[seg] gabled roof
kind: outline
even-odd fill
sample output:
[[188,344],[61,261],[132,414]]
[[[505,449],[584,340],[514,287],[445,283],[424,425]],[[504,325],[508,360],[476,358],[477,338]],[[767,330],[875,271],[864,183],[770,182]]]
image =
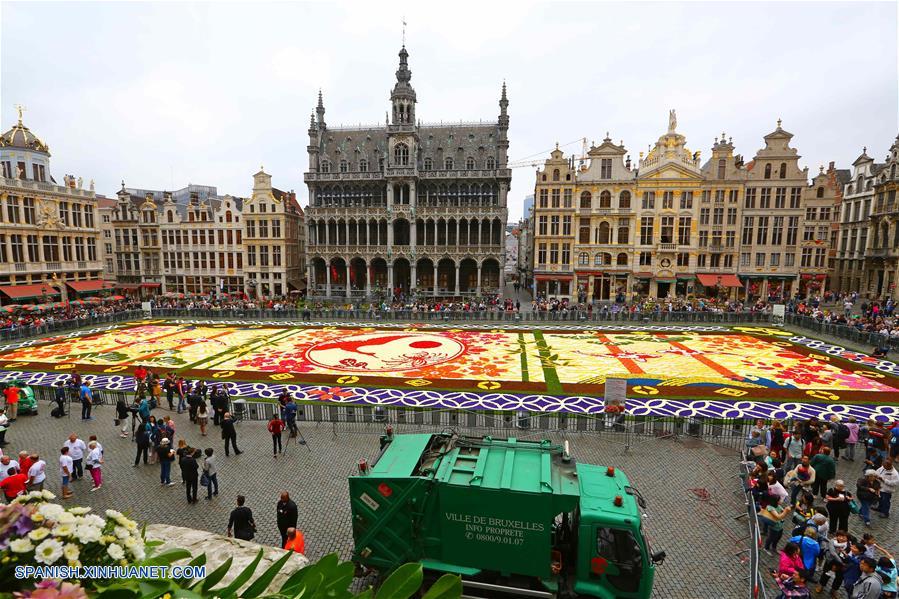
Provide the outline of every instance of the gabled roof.
[[852,164],[852,166],[857,166],[864,163],[873,161],[873,159],[866,154],[866,146],[862,153]]

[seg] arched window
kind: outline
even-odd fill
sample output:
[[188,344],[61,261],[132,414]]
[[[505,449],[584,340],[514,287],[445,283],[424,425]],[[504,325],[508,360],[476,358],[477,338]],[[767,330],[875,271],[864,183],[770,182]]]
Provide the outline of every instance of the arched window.
[[726,163],[726,159],[719,159],[717,169],[717,179],[725,179]]
[[329,162],[327,159],[322,161],[321,166],[321,172],[325,173],[329,173],[331,169],[330,160]]
[[603,209],[604,208],[611,208],[611,193],[607,190],[601,192],[600,197],[599,204],[599,208]]
[[627,254],[623,253],[619,253],[617,256],[617,265],[622,266],[626,266],[628,263],[628,259]]
[[348,172],[348,164],[346,160],[341,160],[339,164],[339,172],[344,173]]
[[588,210],[592,208],[592,194],[588,191],[583,191],[580,197],[580,208]]
[[578,264],[582,266],[589,265],[589,255],[585,252],[583,252],[579,254],[578,260]]
[[[856,192],[860,192],[864,189],[863,176],[859,175],[857,179]],[[852,193],[851,191],[848,193]]]
[[609,244],[611,236],[611,230],[610,226],[608,222],[602,222],[599,226],[597,233],[597,239],[596,243],[601,244]]
[[445,170],[452,170],[454,166],[453,158],[451,157],[446,157],[444,161],[444,166]]
[[597,253],[594,257],[594,265],[597,266],[602,266],[602,255]]
[[409,150],[408,146],[404,143],[397,143],[394,148],[394,163],[399,166],[407,166],[409,159]]
[[817,188],[816,193],[816,197],[819,198],[823,198],[824,196],[824,188],[825,187],[821,186]]
[[173,211],[169,210],[167,212],[167,222],[169,223],[173,223]]
[[432,170],[433,166],[433,162],[431,158],[429,157],[428,157],[424,159],[423,166],[423,170],[428,171]]
[[474,170],[475,168],[475,159],[472,157],[468,157],[466,160],[466,169],[469,170]]
[[786,163],[782,163],[780,164],[779,173],[779,178],[783,179],[786,178]]
[[233,221],[232,220],[233,216],[231,211],[229,210],[227,210],[225,216],[225,221],[229,223]]
[[764,173],[764,177],[765,179],[769,179],[771,178],[771,174],[772,168],[770,162],[765,165]]
[[552,181],[559,181],[560,179],[560,170],[558,169],[554,169],[552,177]]
[[366,159],[361,159],[359,162],[359,168],[360,172],[368,172],[368,163]]
[[629,209],[631,206],[631,195],[629,191],[626,190],[621,192],[619,196],[619,208],[625,209]]
[[491,170],[495,168],[495,159],[491,156],[486,159],[486,169]]
[[542,174],[542,181],[546,182],[546,174]]

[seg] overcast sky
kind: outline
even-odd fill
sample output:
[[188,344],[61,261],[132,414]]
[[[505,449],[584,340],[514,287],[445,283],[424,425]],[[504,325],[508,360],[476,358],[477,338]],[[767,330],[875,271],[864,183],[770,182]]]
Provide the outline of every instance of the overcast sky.
[[[893,2],[541,3],[455,2],[384,3],[27,3],[1,2],[0,113],[4,130],[14,123],[16,102],[28,106],[24,121],[51,147],[51,170],[58,183],[66,173],[97,181],[97,192],[113,196],[123,178],[129,187],[172,189],[192,183],[215,185],[221,194],[249,195],[253,174],[262,164],[280,189],[295,189],[306,204],[302,174],[307,168],[308,121],[319,87],[323,90],[328,124],[383,123],[401,42],[401,19],[408,21],[406,40],[421,121],[496,120],[501,82],[507,80],[510,108],[510,161],[543,155],[557,142],[601,140],[607,130],[616,143],[622,139],[634,158],[666,130],[669,108],[677,109],[679,131],[687,136],[688,146],[707,157],[715,136],[724,131],[749,160],[780,117],[812,174],[832,160],[846,169],[867,144],[870,155],[881,161],[897,132],[897,4]],[[509,207],[510,221],[520,217],[522,198],[533,191],[533,167],[515,169]],[[580,142],[563,149],[580,154]]]

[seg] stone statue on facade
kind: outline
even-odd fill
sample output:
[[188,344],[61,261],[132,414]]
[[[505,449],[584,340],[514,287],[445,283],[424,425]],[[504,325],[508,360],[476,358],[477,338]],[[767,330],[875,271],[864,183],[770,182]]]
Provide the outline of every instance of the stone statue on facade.
[[671,133],[675,132],[677,124],[677,121],[675,109],[671,109],[669,112],[669,121],[668,132]]
[[83,184],[83,180],[82,177],[78,177],[77,182],[77,187],[79,190],[82,189]]
[[91,179],[89,185],[90,192],[91,191],[95,191],[95,183],[93,179]]

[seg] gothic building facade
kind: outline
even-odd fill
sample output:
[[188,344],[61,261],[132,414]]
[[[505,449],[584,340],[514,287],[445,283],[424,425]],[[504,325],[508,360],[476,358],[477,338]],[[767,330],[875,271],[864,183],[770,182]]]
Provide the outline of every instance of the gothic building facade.
[[501,289],[507,205],[511,176],[507,163],[509,117],[505,83],[502,88],[498,120],[484,123],[423,124],[416,119],[417,94],[412,86],[407,51],[403,46],[391,96],[391,114],[387,125],[366,127],[328,127],[321,94],[309,128],[309,168],[305,175],[310,201],[306,212],[307,278],[310,296],[341,298],[381,297],[390,292],[421,297],[450,297],[487,294]]

